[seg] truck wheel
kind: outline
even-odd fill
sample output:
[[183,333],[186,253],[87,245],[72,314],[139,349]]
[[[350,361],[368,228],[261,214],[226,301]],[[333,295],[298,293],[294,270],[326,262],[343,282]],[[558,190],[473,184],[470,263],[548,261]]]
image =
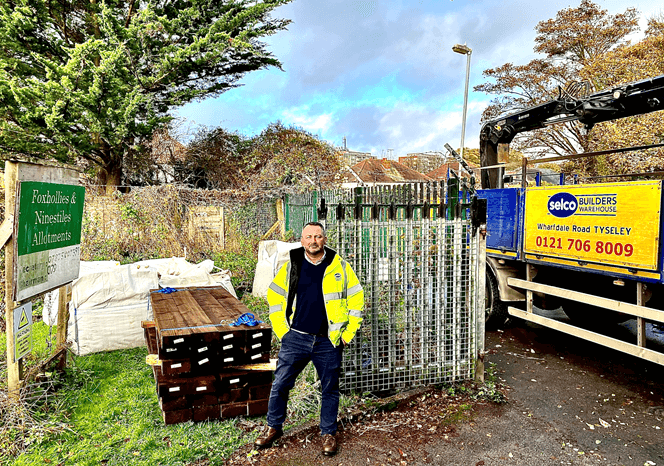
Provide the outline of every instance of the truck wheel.
[[503,325],[508,317],[507,307],[500,299],[498,284],[492,273],[487,272],[485,279],[485,329],[494,329]]
[[563,310],[573,323],[575,325],[587,328],[601,328],[616,325],[630,319],[629,315],[624,314],[612,311],[587,304],[574,301],[564,300],[562,304]]

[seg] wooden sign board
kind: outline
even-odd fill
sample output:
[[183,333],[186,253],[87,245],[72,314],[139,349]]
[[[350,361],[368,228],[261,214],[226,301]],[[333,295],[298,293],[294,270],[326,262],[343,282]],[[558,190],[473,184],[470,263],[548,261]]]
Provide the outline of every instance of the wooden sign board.
[[[84,188],[78,186],[79,173],[68,168],[8,159],[5,163],[5,201],[6,223],[0,227],[0,240],[6,241],[5,268],[5,314],[7,330],[7,383],[9,398],[19,400],[22,375],[22,362],[19,355],[24,352],[30,339],[25,322],[31,320],[21,312],[15,315],[14,311],[20,302],[70,282],[78,277],[80,253],[80,233],[83,209]],[[62,316],[59,311],[59,324]]]
[[81,186],[33,181],[20,181],[17,188],[16,216],[18,220],[15,225],[14,300],[20,301],[61,286],[78,278],[80,259],[80,245],[85,189]]

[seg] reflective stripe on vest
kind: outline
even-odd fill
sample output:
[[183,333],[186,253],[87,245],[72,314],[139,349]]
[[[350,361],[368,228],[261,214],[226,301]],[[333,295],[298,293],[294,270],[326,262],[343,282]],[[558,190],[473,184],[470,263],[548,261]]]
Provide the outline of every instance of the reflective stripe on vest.
[[328,333],[336,331],[341,331],[347,324],[347,322],[341,322],[339,323],[335,323],[329,324],[328,331]]
[[354,286],[347,290],[347,295],[348,295],[352,296],[361,291],[362,291],[362,287],[358,282],[358,284]]
[[362,311],[356,310],[349,310],[348,315],[351,316],[359,318],[362,318],[363,314]]
[[327,303],[327,301],[343,299],[343,292],[331,292],[333,293],[328,293],[324,294],[324,299]]
[[273,281],[268,288],[280,295],[285,297],[286,295],[286,293],[284,289],[275,283]]

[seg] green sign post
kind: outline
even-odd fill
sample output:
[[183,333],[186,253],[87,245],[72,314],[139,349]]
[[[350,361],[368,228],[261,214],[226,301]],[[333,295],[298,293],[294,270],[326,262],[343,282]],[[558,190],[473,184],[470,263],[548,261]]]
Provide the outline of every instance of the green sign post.
[[17,257],[15,263],[15,300],[20,301],[70,282],[77,278],[79,271],[81,227],[83,212],[85,188],[81,186],[30,181],[22,181],[20,185],[18,195],[18,221],[15,233]]

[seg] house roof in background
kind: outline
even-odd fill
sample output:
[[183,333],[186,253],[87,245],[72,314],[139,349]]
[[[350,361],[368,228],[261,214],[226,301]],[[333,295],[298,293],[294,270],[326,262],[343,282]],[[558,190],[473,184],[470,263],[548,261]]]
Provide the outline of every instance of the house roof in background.
[[[459,168],[459,162],[455,161],[451,161],[443,164],[436,169],[426,174],[429,177],[435,180],[443,180],[447,178],[448,169],[453,169],[458,175],[461,172],[465,173],[465,170]],[[476,178],[479,176],[479,170],[473,170],[477,168],[478,168],[476,164],[466,161],[473,171]]]
[[[396,161],[384,159],[366,159],[350,167],[364,183],[370,183],[419,182],[431,181],[432,179],[426,175],[420,173]],[[344,174],[345,181],[354,182],[358,180],[351,174]]]
[[151,143],[152,145],[152,154],[156,163],[163,164],[168,164],[177,161],[183,161],[186,157],[186,147],[182,144],[170,136],[167,131],[156,131],[153,135]]

